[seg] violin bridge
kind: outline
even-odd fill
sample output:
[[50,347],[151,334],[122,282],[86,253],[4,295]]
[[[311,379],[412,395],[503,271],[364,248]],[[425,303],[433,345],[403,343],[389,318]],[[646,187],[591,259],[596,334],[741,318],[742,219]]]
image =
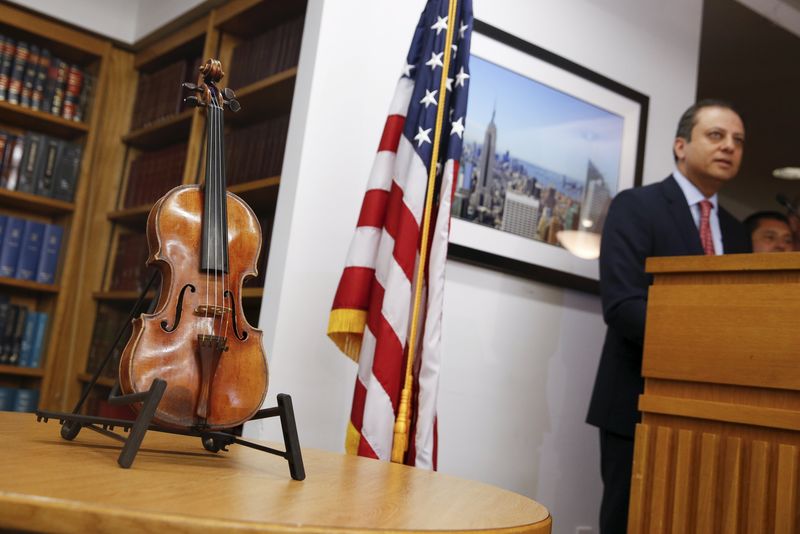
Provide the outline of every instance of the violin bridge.
[[212,305],[200,305],[195,308],[195,315],[203,317],[220,317],[231,314],[233,310],[229,307]]

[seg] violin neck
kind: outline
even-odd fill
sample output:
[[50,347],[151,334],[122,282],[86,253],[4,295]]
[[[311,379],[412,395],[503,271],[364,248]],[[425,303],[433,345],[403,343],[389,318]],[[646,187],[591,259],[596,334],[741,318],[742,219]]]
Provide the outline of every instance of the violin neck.
[[215,96],[213,104],[207,106],[206,168],[203,222],[203,241],[202,246],[201,269],[204,271],[229,272],[228,253],[227,196],[226,187],[224,137],[223,109]]

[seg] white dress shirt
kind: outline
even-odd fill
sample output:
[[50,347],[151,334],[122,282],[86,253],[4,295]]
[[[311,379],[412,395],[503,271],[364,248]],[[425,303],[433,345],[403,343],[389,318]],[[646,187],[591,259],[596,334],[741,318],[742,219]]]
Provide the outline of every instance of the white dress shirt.
[[[675,169],[673,175],[682,191],[690,208],[695,224],[698,228],[698,234],[701,213],[699,203],[706,198],[700,190],[682,174],[679,170]],[[718,211],[718,198],[716,192],[712,197],[708,198],[712,205],[709,219],[715,252],[716,256],[724,253]]]

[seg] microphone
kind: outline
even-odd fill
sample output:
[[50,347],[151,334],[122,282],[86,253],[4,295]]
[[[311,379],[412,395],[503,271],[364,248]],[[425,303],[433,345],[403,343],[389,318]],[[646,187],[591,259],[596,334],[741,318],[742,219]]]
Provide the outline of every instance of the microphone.
[[778,193],[776,196],[776,201],[788,210],[796,215],[800,215],[797,208],[784,194]]

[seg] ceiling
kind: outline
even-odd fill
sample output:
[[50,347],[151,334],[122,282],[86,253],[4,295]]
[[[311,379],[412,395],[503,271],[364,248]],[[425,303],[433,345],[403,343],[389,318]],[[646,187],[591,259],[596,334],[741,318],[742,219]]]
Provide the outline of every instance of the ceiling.
[[722,203],[740,219],[760,209],[781,209],[774,196],[781,192],[800,205],[800,181],[783,180],[772,177],[772,170],[779,167],[792,166],[800,167],[800,38],[734,0],[705,0],[701,35],[697,98],[720,98],[731,102],[740,110],[746,125],[746,140],[743,164],[739,176],[720,193]]

